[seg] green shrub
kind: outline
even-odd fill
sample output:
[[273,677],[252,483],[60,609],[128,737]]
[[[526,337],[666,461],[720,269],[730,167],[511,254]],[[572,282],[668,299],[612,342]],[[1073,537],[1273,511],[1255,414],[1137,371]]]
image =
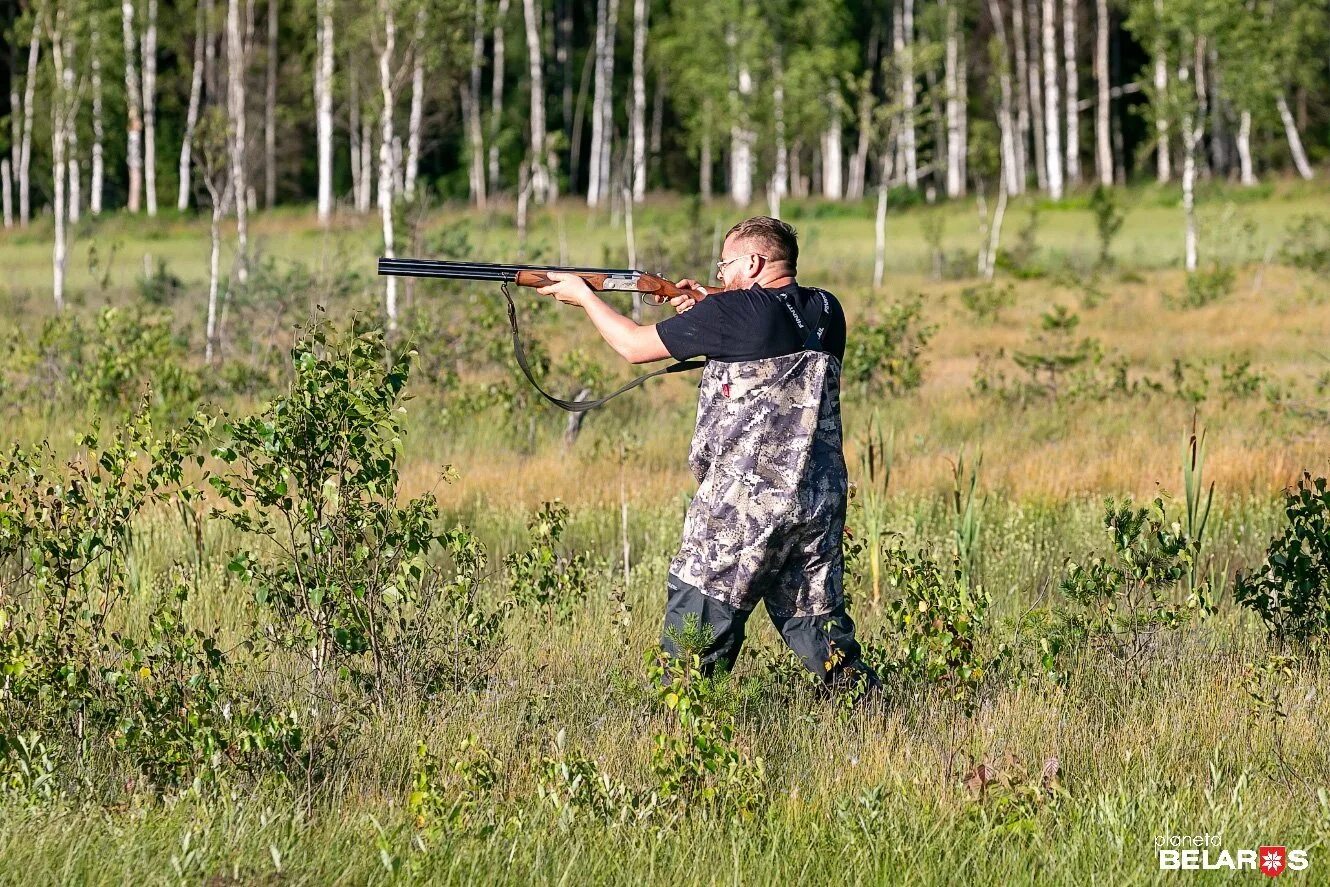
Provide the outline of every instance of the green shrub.
[[923,370],[922,354],[935,329],[922,322],[922,296],[916,296],[889,307],[880,319],[869,319],[858,324],[846,347],[844,377],[846,384],[869,396],[886,394],[899,395],[916,389],[922,384]]

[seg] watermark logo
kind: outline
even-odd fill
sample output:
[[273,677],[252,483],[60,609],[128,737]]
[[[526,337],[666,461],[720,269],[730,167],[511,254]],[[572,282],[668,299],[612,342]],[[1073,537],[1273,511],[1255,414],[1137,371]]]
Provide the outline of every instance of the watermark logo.
[[1276,877],[1287,871],[1300,872],[1309,868],[1310,860],[1305,849],[1289,849],[1283,845],[1262,845],[1255,849],[1244,848],[1231,851],[1223,848],[1222,835],[1162,835],[1155,838],[1154,843],[1161,871],[1258,871],[1269,877]]
[[1261,846],[1258,851],[1261,873],[1274,878],[1284,872],[1287,862],[1287,852],[1285,846]]

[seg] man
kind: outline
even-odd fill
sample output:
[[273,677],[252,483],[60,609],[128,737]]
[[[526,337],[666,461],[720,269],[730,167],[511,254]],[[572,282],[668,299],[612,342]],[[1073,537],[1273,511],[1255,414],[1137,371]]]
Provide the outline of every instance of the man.
[[862,674],[871,685],[876,680],[862,663],[852,621],[844,606],[842,541],[849,484],[842,449],[839,383],[846,338],[845,314],[834,296],[796,283],[798,248],[795,229],[778,219],[757,216],[736,224],[727,234],[717,268],[724,289],[715,293],[686,278],[677,285],[694,293],[672,299],[677,316],[643,327],[616,312],[574,275],[550,273],[554,283],[538,291],[583,308],[606,342],[631,363],[706,356],[689,463],[700,485],[686,515],[681,548],[671,564],[663,646],[676,655],[675,637],[692,615],[713,638],[702,656],[704,671],[732,668],[743,642],[746,622],[756,604],[762,600],[775,627],[810,672],[831,684]]

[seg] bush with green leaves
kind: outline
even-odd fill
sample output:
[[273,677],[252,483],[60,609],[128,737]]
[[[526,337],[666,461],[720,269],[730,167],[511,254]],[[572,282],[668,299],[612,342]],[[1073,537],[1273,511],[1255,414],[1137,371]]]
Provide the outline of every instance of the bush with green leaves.
[[1325,478],[1305,472],[1296,486],[1284,493],[1285,528],[1269,543],[1263,563],[1253,571],[1238,573],[1233,590],[1235,601],[1261,618],[1272,640],[1282,648],[1287,645],[1300,650],[1317,651],[1325,647],[1330,628],[1330,486]]
[[532,547],[524,551],[514,553],[505,558],[506,581],[512,597],[516,603],[541,609],[551,623],[568,624],[586,601],[593,580],[593,566],[589,555],[584,552],[561,554],[558,543],[566,528],[569,515],[568,508],[560,502],[545,502],[528,524]]
[[[388,351],[379,332],[340,335],[328,325],[315,325],[292,351],[295,375],[287,392],[255,415],[231,419],[224,424],[228,439],[212,452],[225,466],[209,480],[226,505],[214,512],[263,545],[235,553],[229,569],[253,589],[257,629],[273,648],[294,653],[308,665],[312,682],[332,672],[365,690],[381,706],[395,689],[434,690],[445,684],[452,670],[450,631],[493,639],[493,625],[460,624],[477,616],[474,606],[457,611],[456,604],[475,605],[475,572],[484,559],[478,544],[464,529],[441,535],[435,528],[440,513],[433,493],[400,502],[398,494],[398,456],[404,429],[403,392],[415,352],[406,347]],[[462,560],[460,573],[446,578],[429,558],[441,546]]]
[[583,753],[569,747],[565,731],[558,730],[549,753],[541,757],[535,766],[538,783],[538,795],[554,812],[560,824],[567,825],[582,817],[607,825],[628,824],[649,819],[654,813],[655,797],[634,792],[624,784],[601,770],[597,764]]
[[1281,251],[1281,258],[1293,267],[1322,274],[1330,272],[1330,217],[1324,215],[1306,214],[1298,217],[1289,225],[1287,242]]
[[1111,498],[1106,500],[1103,523],[1111,538],[1110,552],[1090,555],[1082,562],[1068,561],[1059,589],[1076,608],[1073,615],[1084,628],[1089,642],[1127,668],[1143,669],[1149,654],[1158,646],[1160,633],[1179,630],[1195,616],[1210,615],[1214,610],[1208,582],[1198,579],[1193,568],[1199,551],[1199,542],[1188,535],[1180,523],[1169,516],[1162,499],[1156,498],[1150,508],[1136,508],[1129,498],[1118,503]]
[[668,731],[655,735],[652,768],[657,781],[656,800],[663,815],[672,821],[683,819],[751,820],[767,803],[764,761],[743,749],[736,740],[734,716],[722,706],[724,680],[703,677],[698,654],[685,652],[687,659],[677,659],[659,650],[649,650],[645,655],[649,678],[656,687],[656,697],[667,713]]
[[855,327],[855,335],[850,337],[845,356],[843,380],[845,384],[871,396],[886,394],[899,395],[916,389],[922,384],[923,376],[922,354],[936,328],[922,322],[922,296],[916,296],[890,306],[879,317],[861,320]]
[[1118,189],[1098,184],[1092,193],[1089,203],[1090,208],[1095,218],[1096,230],[1099,243],[1098,265],[1105,268],[1112,263],[1111,247],[1123,224],[1124,215],[1119,204]]
[[993,663],[988,645],[988,610],[992,599],[986,591],[967,582],[958,560],[944,567],[922,552],[909,550],[896,543],[884,548],[888,591],[895,595],[887,607],[884,636],[865,645],[865,656],[887,685],[897,692],[935,689],[964,706],[972,705]]

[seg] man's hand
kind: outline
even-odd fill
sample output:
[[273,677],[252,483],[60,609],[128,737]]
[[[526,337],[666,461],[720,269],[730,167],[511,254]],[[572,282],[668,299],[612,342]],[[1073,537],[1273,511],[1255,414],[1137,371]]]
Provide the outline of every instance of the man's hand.
[[589,297],[593,296],[593,292],[582,277],[571,273],[550,271],[545,275],[553,282],[549,285],[536,289],[539,294],[553,296],[562,303],[585,307],[585,302]]
[[685,278],[680,280],[675,285],[681,289],[692,290],[692,294],[683,294],[670,299],[669,304],[675,308],[677,314],[681,314],[690,309],[698,302],[706,298],[707,294],[705,287],[694,280]]

